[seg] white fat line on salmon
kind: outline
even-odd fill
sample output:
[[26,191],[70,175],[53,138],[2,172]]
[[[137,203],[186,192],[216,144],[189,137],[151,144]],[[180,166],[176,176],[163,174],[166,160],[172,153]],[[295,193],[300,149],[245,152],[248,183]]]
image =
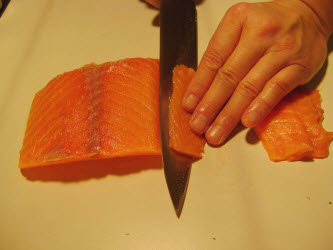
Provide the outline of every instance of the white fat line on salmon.
[[102,114],[102,110],[103,80],[104,72],[100,72],[101,68],[95,64],[90,64],[85,66],[82,70],[86,76],[85,84],[86,84],[85,88],[88,92],[88,103],[87,107],[88,111],[88,115],[87,119],[89,122],[89,135],[87,143],[88,152],[93,153],[99,153],[101,140],[100,135],[101,135],[100,131],[102,119],[100,119]]

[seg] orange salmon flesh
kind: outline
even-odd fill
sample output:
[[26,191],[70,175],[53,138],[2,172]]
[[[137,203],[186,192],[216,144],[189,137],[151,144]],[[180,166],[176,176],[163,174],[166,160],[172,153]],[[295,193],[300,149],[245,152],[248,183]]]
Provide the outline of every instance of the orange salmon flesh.
[[[159,60],[134,58],[112,62],[108,62],[100,65],[90,64],[76,70],[59,75],[52,80],[41,90],[36,94],[31,107],[24,139],[20,155],[19,168],[26,168],[91,160],[111,159],[117,157],[127,157],[152,156],[161,155],[159,121]],[[179,152],[197,159],[201,158],[205,141],[203,137],[196,135],[190,130],[188,125],[190,116],[181,107],[181,98],[195,71],[184,66],[179,66],[174,69],[174,94],[171,99],[170,108],[170,147]]]
[[[161,156],[159,124],[159,61],[155,59],[132,58],[98,65],[90,64],[78,69],[58,75],[36,94],[31,107],[20,157],[19,165],[21,169],[58,164],[77,163],[95,160],[103,160],[121,158],[133,162],[136,158],[153,157]],[[272,161],[292,161],[313,158],[324,158],[328,156],[330,143],[333,138],[333,132],[328,132],[322,127],[323,115],[320,96],[317,90],[312,91],[298,88],[281,101],[266,119],[254,129]],[[205,141],[204,137],[194,134],[189,127],[190,114],[181,108],[181,102],[187,87],[195,73],[193,69],[180,65],[173,70],[173,93],[170,100],[169,126],[170,132],[170,148],[195,160],[200,159],[204,149]]]
[[283,99],[263,122],[254,128],[257,135],[260,139],[271,160],[274,161],[292,161],[315,158],[326,158],[329,153],[329,145],[333,138],[333,132],[328,132],[322,127],[323,115],[323,111],[321,107],[321,98],[318,90],[310,90],[298,88]]

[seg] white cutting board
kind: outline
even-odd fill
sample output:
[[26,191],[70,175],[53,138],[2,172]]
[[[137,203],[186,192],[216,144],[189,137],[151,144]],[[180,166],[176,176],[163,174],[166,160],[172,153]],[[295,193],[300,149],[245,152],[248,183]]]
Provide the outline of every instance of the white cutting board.
[[[103,178],[70,183],[29,181],[21,174],[17,166],[28,113],[34,94],[59,73],[77,68],[91,62],[101,63],[128,57],[159,57],[159,28],[151,24],[159,11],[148,7],[142,0],[109,1],[67,0],[12,0],[0,21],[0,157],[1,161],[0,176],[0,249],[5,250],[122,249],[164,249],[293,250],[333,250],[333,203],[333,171],[333,152],[327,159],[310,162],[272,163],[260,143],[253,144],[248,130],[241,131],[222,148],[214,149],[207,146],[204,158],[193,166],[187,197],[181,218],[177,219],[170,199],[162,170],[150,170],[123,176],[109,175]],[[200,57],[225,11],[238,1],[234,0],[207,0],[198,6],[199,52]],[[333,67],[329,62],[325,75],[319,86],[324,102],[325,115],[324,128],[333,131]],[[333,60],[332,52],[328,61]]]

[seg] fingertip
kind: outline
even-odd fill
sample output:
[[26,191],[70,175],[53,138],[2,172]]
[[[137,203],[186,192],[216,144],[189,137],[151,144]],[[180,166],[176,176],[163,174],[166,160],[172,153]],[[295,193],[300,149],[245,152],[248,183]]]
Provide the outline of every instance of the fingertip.
[[246,127],[248,128],[252,128],[254,127],[245,120],[247,119],[241,119],[242,124]]
[[189,124],[192,131],[196,134],[201,135],[205,133],[207,129],[208,123],[209,122],[207,117],[203,114],[199,113],[192,115],[190,122],[190,124]]
[[241,119],[243,125],[249,128],[252,128],[256,126],[258,121],[258,116],[256,112],[257,111],[251,110],[245,113],[244,114]]
[[182,101],[182,105],[184,109],[188,112],[193,112],[195,109],[198,103],[199,100],[200,99],[193,94],[190,94],[186,96],[185,96]]
[[222,144],[225,141],[227,133],[226,135],[224,128],[220,125],[212,125],[207,131],[205,135],[206,140],[208,144],[214,146],[218,146]]

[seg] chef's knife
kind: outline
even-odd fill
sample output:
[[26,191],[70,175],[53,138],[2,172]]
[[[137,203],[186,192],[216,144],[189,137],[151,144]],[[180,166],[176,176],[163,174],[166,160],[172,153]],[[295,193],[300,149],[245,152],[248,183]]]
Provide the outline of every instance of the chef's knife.
[[0,0],[0,17],[1,17],[8,5],[10,1],[11,0]]
[[196,69],[197,65],[197,33],[196,12],[195,3],[191,0],[161,0],[160,17],[160,107],[160,120],[161,140],[163,164],[166,180],[171,198],[177,215],[179,218],[182,210],[185,198],[190,175],[192,160],[187,157],[179,154],[169,148],[169,109],[170,97],[172,93],[172,72],[175,66],[181,64]]

